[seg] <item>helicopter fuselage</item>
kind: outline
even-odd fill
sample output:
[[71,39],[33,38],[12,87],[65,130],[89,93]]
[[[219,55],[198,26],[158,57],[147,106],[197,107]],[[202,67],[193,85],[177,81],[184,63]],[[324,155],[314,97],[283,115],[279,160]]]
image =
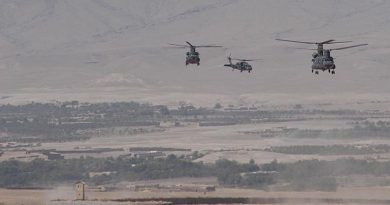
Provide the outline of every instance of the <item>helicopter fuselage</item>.
[[172,46],[174,46],[178,48],[189,48],[190,50],[190,51],[186,53],[186,59],[185,63],[186,65],[191,64],[197,64],[199,67],[200,63],[200,59],[199,54],[200,53],[196,52],[196,48],[212,48],[221,47],[223,46],[209,45],[202,45],[200,46],[192,45],[190,42],[186,41],[187,45],[173,44],[169,44]]
[[318,71],[327,71],[330,73],[335,74],[336,65],[335,65],[333,57],[331,57],[330,52],[329,50],[324,50],[320,53],[315,53],[313,54],[312,65],[312,72],[314,72],[318,75]]
[[313,64],[312,65],[312,69],[315,70],[323,70],[321,71],[330,70],[334,70],[336,67],[334,63],[333,58],[327,58],[323,56],[319,56],[313,59],[312,60]]
[[249,71],[247,72],[250,73],[252,69],[252,66],[250,65],[246,62],[238,62],[235,64],[231,64],[233,63],[227,64],[224,65],[224,66],[233,68],[233,70],[236,69],[236,70],[240,70],[241,72],[245,71]]
[[187,52],[186,55],[186,65],[191,64],[195,64],[200,65],[200,60],[199,53],[195,51],[191,52]]

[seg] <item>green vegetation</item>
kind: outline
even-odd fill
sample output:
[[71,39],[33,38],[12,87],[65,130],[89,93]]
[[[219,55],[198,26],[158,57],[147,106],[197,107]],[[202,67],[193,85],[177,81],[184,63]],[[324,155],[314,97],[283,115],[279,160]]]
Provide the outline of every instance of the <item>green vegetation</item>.
[[[38,159],[31,162],[11,161],[5,161],[0,163],[0,187],[13,187],[36,186],[50,186],[58,183],[67,182],[73,182],[78,180],[82,180],[97,184],[103,183],[116,182],[123,180],[128,180],[132,181],[137,180],[182,177],[194,177],[209,176],[212,172],[209,167],[199,163],[193,163],[186,160],[180,159],[173,155],[169,155],[167,158],[161,159],[125,159],[119,158],[115,159],[111,158],[104,159],[92,158],[86,158],[51,161],[46,161]],[[113,174],[105,174],[94,177],[89,176],[89,172],[104,172]]]
[[60,142],[80,140],[86,140],[95,135],[100,135],[112,132],[118,132],[118,134],[134,134],[146,132],[150,130],[144,130],[128,129],[125,127],[136,126],[154,126],[159,125],[159,120],[169,115],[169,109],[165,106],[155,106],[148,104],[142,104],[134,102],[100,103],[93,104],[85,103],[80,103],[76,101],[57,103],[32,103],[24,105],[0,105],[0,131],[8,135],[1,138],[0,142],[4,142],[13,141],[25,143],[42,142]]
[[[258,171],[259,167],[255,164],[253,160],[252,160],[247,164],[240,164],[238,163],[239,162],[222,159],[217,161],[214,166],[215,172],[219,182],[222,184],[232,186],[248,186],[253,183],[249,181],[249,177],[244,177],[243,178],[242,173],[253,172]],[[256,181],[258,182],[253,182],[254,183],[258,186],[262,186],[264,182],[260,181]],[[254,177],[250,177],[253,178],[254,180]]]
[[[50,142],[58,142],[82,140],[87,140],[95,136],[101,136],[107,134],[129,135],[159,130],[137,130],[128,128],[137,126],[148,127],[158,127],[161,121],[170,120],[180,122],[190,122],[195,121],[203,125],[215,126],[240,124],[258,122],[275,122],[292,121],[325,117],[329,116],[347,119],[360,119],[369,115],[374,117],[379,116],[383,117],[384,113],[373,114],[350,110],[305,110],[301,104],[286,110],[261,110],[255,107],[228,107],[224,109],[222,105],[218,103],[212,108],[195,107],[182,101],[177,108],[169,108],[163,105],[155,105],[133,102],[95,103],[81,103],[77,101],[68,102],[44,103],[31,103],[23,105],[0,105],[0,130],[5,136],[1,138],[0,142],[6,142],[13,141],[27,143]],[[315,130],[291,130],[280,133],[292,137],[309,137],[338,136],[342,137],[349,136],[356,137],[369,135],[389,137],[387,133],[390,129],[388,123],[381,122],[373,125],[367,122],[366,124],[357,124],[355,128],[348,130],[333,130],[329,131]],[[266,133],[266,136],[274,136],[270,133]]]
[[[91,184],[102,184],[113,183],[121,181],[128,181],[158,179],[182,177],[201,177],[212,176],[217,177],[220,184],[224,186],[239,187],[247,187],[265,189],[271,185],[277,186],[282,190],[294,190],[298,191],[311,190],[332,191],[337,189],[337,178],[357,174],[361,175],[390,176],[390,162],[369,161],[365,160],[343,159],[327,162],[329,161],[310,160],[293,163],[279,163],[275,161],[270,163],[259,166],[252,160],[248,163],[239,163],[234,161],[224,160],[219,160],[214,164],[195,163],[184,157],[177,157],[173,155],[169,155],[168,157],[156,159],[116,158],[99,159],[93,158],[85,158],[53,161],[35,160],[31,162],[9,161],[0,162],[0,187],[20,187],[43,186],[52,186],[61,183],[72,183],[78,180],[84,180]],[[100,174],[90,175],[91,172]]]
[[285,146],[277,146],[264,149],[264,151],[280,153],[286,154],[307,155],[352,155],[376,154],[383,153],[390,153],[390,145],[381,144],[379,145],[307,145]]
[[356,138],[371,137],[386,138],[390,138],[390,122],[385,122],[381,121],[375,122],[364,121],[362,122],[358,122],[354,123],[354,128],[343,129],[321,130],[289,130],[283,134],[288,137],[303,138]]

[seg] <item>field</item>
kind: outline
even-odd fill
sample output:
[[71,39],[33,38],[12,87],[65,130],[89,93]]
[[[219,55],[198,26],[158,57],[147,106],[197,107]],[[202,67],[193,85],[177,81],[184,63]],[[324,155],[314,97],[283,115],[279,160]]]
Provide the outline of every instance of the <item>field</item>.
[[[390,153],[374,154],[368,155],[334,156],[292,155],[261,151],[262,149],[273,146],[308,145],[324,145],[343,144],[347,145],[362,144],[390,144],[390,140],[378,138],[374,139],[366,138],[354,139],[336,139],[338,138],[328,139],[292,138],[280,136],[270,138],[266,138],[256,135],[242,133],[246,131],[256,131],[270,129],[276,129],[280,127],[304,129],[319,129],[323,130],[339,128],[346,128],[350,127],[347,120],[304,120],[306,121],[281,122],[224,126],[200,127],[195,125],[186,127],[171,128],[163,132],[145,134],[130,136],[120,136],[96,137],[84,142],[48,143],[44,144],[41,148],[52,149],[72,149],[78,146],[86,146],[94,148],[104,147],[115,148],[148,147],[157,147],[188,149],[205,153],[205,156],[197,160],[209,163],[213,162],[218,159],[223,158],[245,162],[253,159],[258,163],[265,163],[276,159],[281,162],[290,162],[298,160],[317,158],[317,159],[332,160],[342,157],[371,158],[390,158]],[[111,154],[113,157],[124,153],[117,152]],[[110,154],[106,152],[105,157]]]
[[[363,200],[390,200],[389,192],[390,188],[388,187],[372,187],[370,188],[347,188],[341,189],[336,192],[270,192],[242,189],[219,189],[215,192],[205,194],[192,192],[181,193],[159,192],[137,192],[127,191],[105,192],[88,192],[87,196],[90,201],[103,200],[129,199],[156,198],[173,198],[178,197],[182,198],[189,197],[206,197],[204,198],[224,197],[228,196],[234,198],[239,198],[243,197],[248,198],[265,198],[286,199],[284,200],[290,199],[291,203],[287,202],[283,204],[294,204],[294,199],[329,199],[343,199],[347,201],[348,199]],[[1,202],[10,205],[25,204],[23,205],[52,204],[50,203],[56,204],[52,201],[60,199],[70,201],[74,199],[74,190],[70,187],[61,187],[54,190],[10,190],[0,189]],[[355,204],[366,204],[361,202]],[[318,205],[321,203],[316,203],[314,204]],[[347,204],[354,204],[352,203],[344,203]]]

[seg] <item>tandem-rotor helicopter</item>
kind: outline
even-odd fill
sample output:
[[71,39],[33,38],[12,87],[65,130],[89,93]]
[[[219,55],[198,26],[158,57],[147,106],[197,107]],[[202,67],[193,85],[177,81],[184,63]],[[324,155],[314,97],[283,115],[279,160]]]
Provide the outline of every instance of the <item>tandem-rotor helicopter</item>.
[[190,48],[190,52],[187,52],[186,55],[186,59],[185,63],[187,67],[188,64],[197,64],[198,67],[200,64],[200,59],[199,54],[196,50],[196,48],[219,48],[223,46],[209,45],[205,45],[197,46],[193,45],[187,41],[185,42],[189,45],[171,44],[168,45],[174,46],[180,48]]
[[[224,66],[233,68],[232,69],[233,72],[236,68],[236,70],[240,70],[240,72],[247,71],[248,71],[249,74],[252,70],[252,66],[248,63],[247,62],[253,61],[257,61],[262,59],[237,59],[231,58],[231,53],[227,58],[229,62],[229,64],[225,64]],[[236,60],[240,62],[238,62],[234,64],[233,65],[232,60]]]
[[[317,49],[306,49],[307,50],[315,50],[318,52],[313,53],[312,56],[313,57],[312,62],[313,62],[312,67],[312,73],[319,74],[319,71],[323,71],[323,72],[327,70],[330,73],[334,75],[335,73],[336,66],[334,62],[334,58],[331,55],[331,51],[336,50],[340,50],[369,45],[367,44],[361,44],[343,47],[331,49],[324,49],[323,45],[326,44],[330,44],[349,43],[353,41],[341,41],[329,40],[321,42],[310,42],[298,41],[281,39],[277,39],[275,40],[297,43],[308,44],[312,44],[317,45]],[[304,49],[306,48],[298,48],[300,49]]]

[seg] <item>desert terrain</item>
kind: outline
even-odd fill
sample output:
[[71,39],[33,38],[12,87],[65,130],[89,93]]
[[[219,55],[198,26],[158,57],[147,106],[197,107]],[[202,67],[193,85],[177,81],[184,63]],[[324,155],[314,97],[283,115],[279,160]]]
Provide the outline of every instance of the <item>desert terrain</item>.
[[[0,205],[131,204],[182,204],[184,198],[188,204],[321,204],[390,204],[390,98],[389,91],[390,37],[390,1],[382,0],[187,0],[73,0],[3,0],[0,5]],[[315,76],[311,71],[313,46],[276,41],[277,38],[318,42],[330,39],[349,42],[345,46],[356,44],[369,44],[349,50],[333,50],[332,55],[337,65],[337,74],[333,76],[324,71]],[[185,65],[186,50],[169,45],[187,42],[199,45],[218,45],[222,48],[199,48],[200,65]],[[262,59],[258,61],[249,61],[253,67],[252,73],[234,71],[224,66],[229,55],[239,58]],[[87,201],[75,201],[75,185],[86,182]],[[337,44],[324,46],[330,50],[342,45]]]

